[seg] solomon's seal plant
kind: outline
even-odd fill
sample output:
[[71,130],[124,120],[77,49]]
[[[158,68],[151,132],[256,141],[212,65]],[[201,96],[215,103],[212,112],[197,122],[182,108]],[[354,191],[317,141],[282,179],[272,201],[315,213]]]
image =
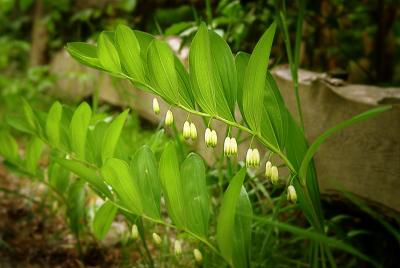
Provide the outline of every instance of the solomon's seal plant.
[[[185,157],[179,157],[175,143],[171,141],[166,144],[158,161],[153,147],[143,146],[132,155],[124,153],[119,138],[129,111],[125,110],[110,122],[98,120],[88,104],[82,103],[74,112],[56,101],[47,114],[34,111],[27,102],[23,102],[24,124],[19,121],[12,121],[12,126],[33,136],[29,149],[28,159],[23,161],[18,156],[16,143],[8,133],[0,133],[0,152],[10,162],[21,166],[30,174],[37,174],[37,162],[44,143],[52,149],[52,161],[54,167],[49,174],[49,178],[61,193],[65,186],[60,180],[59,170],[64,169],[77,175],[80,179],[73,183],[69,202],[74,202],[87,184],[105,201],[94,217],[93,230],[97,238],[103,239],[117,212],[121,213],[133,224],[132,235],[142,237],[142,219],[182,231],[201,243],[231,266],[245,268],[251,265],[250,248],[254,215],[250,199],[243,184],[247,173],[246,167],[242,167],[230,180],[219,206],[215,234],[209,226],[211,214],[209,193],[206,182],[206,171],[203,160],[199,155],[192,153]],[[385,106],[368,111],[341,123],[325,132],[309,146],[303,132],[287,109],[279,90],[267,66],[276,26],[272,24],[261,37],[251,54],[240,52],[234,55],[225,41],[217,34],[202,23],[193,39],[190,49],[188,71],[165,42],[145,33],[120,25],[113,32],[107,31],[99,35],[97,46],[79,42],[67,44],[67,50],[78,61],[88,66],[107,72],[113,76],[131,81],[134,86],[159,96],[171,106],[209,120],[204,139],[206,146],[214,148],[218,142],[217,132],[210,126],[213,119],[226,123],[229,130],[236,129],[257,140],[267,150],[281,159],[289,174],[287,193],[288,200],[299,204],[317,237],[325,235],[324,217],[321,206],[317,176],[312,158],[322,142],[336,131],[389,109]],[[330,238],[330,245],[312,240],[310,247],[317,264],[326,258],[332,259],[331,247],[335,246],[372,262],[368,257],[349,246]],[[258,149],[251,144],[245,157],[245,166],[258,168],[262,159]],[[228,130],[224,145],[224,152],[227,156],[237,154],[237,143]],[[273,183],[278,183],[278,168],[267,163],[265,173]],[[184,137],[197,138],[196,126],[188,121],[184,130]],[[161,211],[161,195],[172,223],[164,220]],[[168,109],[165,118],[165,126],[174,124],[172,111]],[[197,263],[207,261],[196,247],[193,251]],[[160,111],[157,98],[153,102],[153,110],[157,115]],[[161,237],[156,233],[152,233],[154,243],[161,244]],[[77,232],[80,227],[79,222],[75,220]],[[241,116],[235,116],[237,108]]]
[[[255,138],[273,154],[277,155],[284,163],[290,174],[288,193],[288,199],[293,202],[299,201],[299,205],[315,231],[324,234],[324,219],[320,201],[318,181],[312,158],[321,143],[334,132],[346,126],[385,111],[388,107],[377,108],[355,117],[329,130],[320,137],[309,147],[302,130],[287,109],[279,90],[268,68],[269,57],[276,28],[275,24],[271,25],[261,37],[251,54],[240,52],[234,55],[225,41],[217,34],[202,23],[192,41],[189,56],[189,69],[187,70],[166,43],[148,34],[121,25],[113,32],[104,32],[100,34],[97,46],[83,43],[69,43],[66,48],[72,56],[83,64],[105,71],[116,77],[128,79],[134,86],[157,95],[166,101],[169,105],[177,107],[191,114],[197,115],[209,120],[204,139],[206,147],[217,147],[217,132],[210,127],[211,120],[218,120]],[[234,267],[248,267],[250,263],[249,245],[251,240],[251,230],[252,208],[246,191],[242,186],[246,173],[244,168],[231,180],[223,198],[218,219],[216,238],[219,249],[214,247],[208,239],[208,225],[209,213],[205,191],[198,202],[183,202],[191,192],[184,190],[184,174],[197,174],[196,169],[203,170],[202,161],[193,155],[188,156],[195,164],[189,165],[184,162],[180,170],[174,147],[168,144],[160,160],[160,176],[169,213],[175,225],[197,237]],[[258,148],[249,148],[245,158],[246,166],[257,168],[260,164],[261,158]],[[237,153],[236,139],[227,137],[224,143],[224,153],[229,156]],[[275,185],[278,181],[278,168],[267,163],[266,174]],[[315,256],[331,256],[330,248],[317,244],[313,246]],[[185,138],[196,136],[186,121],[183,129]],[[173,113],[168,110],[165,120],[166,126],[173,123]],[[143,215],[143,207],[134,207],[131,211],[139,215]],[[204,182],[196,180],[196,189],[204,189]],[[187,217],[187,207],[197,214]],[[199,252],[195,249],[194,254],[197,260],[201,260]],[[240,110],[241,118],[235,116],[236,106]],[[116,177],[106,173],[103,178]]]

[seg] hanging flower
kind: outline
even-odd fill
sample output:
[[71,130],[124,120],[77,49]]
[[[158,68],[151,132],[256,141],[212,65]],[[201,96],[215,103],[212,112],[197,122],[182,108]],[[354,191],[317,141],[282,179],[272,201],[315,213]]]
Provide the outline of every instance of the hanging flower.
[[181,255],[182,253],[181,241],[177,240],[175,240],[174,245],[174,251],[177,256]]
[[138,228],[136,224],[134,224],[132,225],[131,234],[133,239],[135,240],[137,239],[139,235]]
[[231,156],[237,154],[237,143],[235,138],[232,138],[226,137],[224,143],[224,154],[227,156]]
[[207,128],[205,132],[205,143],[207,147],[212,147],[214,148],[217,144],[217,134],[215,130],[210,130],[212,129]]
[[253,149],[249,148],[246,155],[246,166],[249,167],[258,167],[260,163],[260,155],[258,149]]
[[279,180],[279,176],[278,169],[276,166],[272,166],[271,169],[271,173],[270,177],[272,184],[277,184]]
[[156,233],[153,233],[152,235],[153,241],[154,241],[156,245],[160,245],[162,241],[160,236]]
[[191,132],[190,123],[187,121],[186,120],[183,126],[183,136],[185,139],[189,139],[191,136]]
[[174,120],[173,116],[173,112],[172,114],[171,110],[168,110],[165,117],[165,125],[168,126],[172,125]]
[[271,173],[272,163],[269,161],[266,162],[265,171],[265,177],[270,179],[271,177]]
[[154,113],[157,115],[160,113],[160,109],[159,104],[157,98],[153,98],[153,100],[152,104]]
[[202,255],[202,254],[199,249],[195,248],[193,251],[193,252],[196,262],[201,263],[202,263],[203,258]]
[[196,140],[197,138],[197,130],[195,125],[192,121],[192,123],[190,123],[190,136],[192,140]]
[[293,185],[289,185],[287,191],[287,200],[293,203],[296,203],[297,201],[297,196],[296,191]]

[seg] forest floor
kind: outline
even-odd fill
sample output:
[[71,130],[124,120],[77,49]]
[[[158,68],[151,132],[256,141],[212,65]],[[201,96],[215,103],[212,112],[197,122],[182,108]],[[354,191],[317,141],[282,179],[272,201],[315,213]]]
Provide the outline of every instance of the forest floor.
[[[124,259],[122,255],[122,251],[120,245],[110,246],[106,246],[98,244],[93,238],[88,242],[86,238],[84,243],[85,252],[83,256],[79,256],[76,246],[76,240],[69,230],[68,225],[60,210],[49,207],[50,202],[43,201],[38,198],[37,192],[42,196],[46,196],[42,187],[26,178],[22,179],[6,172],[4,166],[0,165],[0,267],[4,268],[19,267],[50,267],[54,268],[85,267],[122,267]],[[129,256],[136,260],[141,256]]]

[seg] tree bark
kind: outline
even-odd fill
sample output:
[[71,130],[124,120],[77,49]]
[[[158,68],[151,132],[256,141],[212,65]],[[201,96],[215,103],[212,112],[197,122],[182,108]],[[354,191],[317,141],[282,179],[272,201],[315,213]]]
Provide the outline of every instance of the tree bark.
[[37,66],[45,64],[46,60],[46,51],[48,40],[48,32],[45,24],[44,23],[43,18],[45,14],[45,10],[43,0],[36,0],[33,13],[33,21],[31,41],[31,46],[29,58],[29,63],[31,67]]

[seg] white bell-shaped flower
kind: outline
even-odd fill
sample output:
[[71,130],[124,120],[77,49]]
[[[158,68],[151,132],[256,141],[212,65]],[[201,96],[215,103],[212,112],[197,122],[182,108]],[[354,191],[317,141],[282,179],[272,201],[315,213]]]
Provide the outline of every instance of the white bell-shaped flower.
[[190,125],[191,124],[187,121],[186,120],[183,126],[183,136],[185,139],[189,139],[191,136]]
[[272,184],[277,184],[279,180],[279,176],[278,169],[276,166],[272,166],[271,169],[271,175],[270,177]]
[[296,203],[297,201],[297,196],[296,191],[293,185],[289,185],[287,191],[287,197],[288,201],[293,202],[291,203]]
[[159,104],[157,98],[153,98],[152,104],[153,108],[153,112],[157,115],[160,113],[160,109]]
[[172,111],[170,110],[168,110],[165,117],[165,125],[170,126],[172,125],[174,120]]
[[190,123],[190,137],[192,140],[196,140],[197,138],[197,130],[195,125],[192,121],[192,123]]

